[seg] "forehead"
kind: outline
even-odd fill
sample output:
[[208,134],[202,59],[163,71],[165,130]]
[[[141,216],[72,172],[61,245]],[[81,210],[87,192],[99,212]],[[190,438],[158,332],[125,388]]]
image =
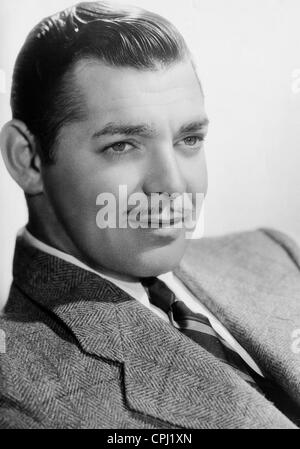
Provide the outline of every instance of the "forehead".
[[204,102],[200,84],[190,61],[177,63],[168,67],[155,70],[141,70],[125,67],[113,67],[94,60],[92,61],[80,61],[75,67],[74,72],[76,85],[82,95],[89,120],[98,124],[107,121],[127,119],[138,120],[143,119],[161,123],[165,120],[169,122],[201,118],[205,116],[204,107]]

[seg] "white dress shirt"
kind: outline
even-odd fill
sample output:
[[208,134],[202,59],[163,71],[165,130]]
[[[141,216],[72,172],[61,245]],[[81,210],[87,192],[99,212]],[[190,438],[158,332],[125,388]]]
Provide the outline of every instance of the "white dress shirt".
[[[19,233],[29,244],[38,249],[53,256],[60,258],[70,263],[110,281],[141,303],[162,319],[169,322],[168,316],[159,308],[150,303],[147,292],[140,282],[119,279],[112,274],[103,273],[100,271],[96,271],[91,268],[76,258],[44,243],[32,235],[26,228],[22,228]],[[192,311],[205,315],[209,320],[216,333],[221,336],[232,349],[236,351],[249,366],[255,371],[262,376],[262,372],[252,358],[234,338],[217,318],[202,304],[172,272],[158,276],[173,292],[179,300],[183,301]]]

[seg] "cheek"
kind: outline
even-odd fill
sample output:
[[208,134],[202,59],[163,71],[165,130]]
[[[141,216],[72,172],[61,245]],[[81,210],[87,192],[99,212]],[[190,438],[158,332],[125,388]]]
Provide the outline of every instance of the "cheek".
[[96,178],[89,176],[87,171],[82,169],[80,165],[76,166],[69,164],[60,165],[57,161],[57,165],[51,166],[49,170],[45,173],[44,180],[45,192],[58,220],[64,222],[65,225],[74,227],[81,226],[89,221],[93,222],[93,219],[96,214],[96,198],[99,187],[96,182]]
[[186,174],[187,186],[188,191],[192,193],[203,193],[205,196],[207,192],[208,182],[207,167],[204,152],[200,153],[198,161],[190,165],[189,169]]
[[[45,170],[44,177],[45,190],[52,207],[58,216],[66,223],[72,223],[72,227],[76,226],[75,220],[78,226],[96,226],[96,218],[99,207],[96,200],[99,194],[108,193],[114,195],[118,207],[119,203],[119,186],[125,185],[126,189],[128,195],[137,190],[140,186],[143,171],[138,164],[130,164],[118,163],[109,165],[92,158],[89,162],[87,157],[83,160],[78,160],[74,157],[68,161],[64,160],[59,164],[52,166]],[[121,193],[121,201],[123,197]]]

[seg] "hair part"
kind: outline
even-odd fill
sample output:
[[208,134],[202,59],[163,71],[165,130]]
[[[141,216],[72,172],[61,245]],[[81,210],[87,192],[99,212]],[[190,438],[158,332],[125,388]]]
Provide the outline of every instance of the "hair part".
[[102,2],[90,2],[78,4],[43,20],[30,32],[19,54],[14,69],[11,97],[12,117],[24,122],[30,131],[38,139],[42,162],[47,163],[54,162],[55,144],[62,125],[83,119],[85,113],[81,94],[72,79],[72,70],[76,62],[82,59],[96,59],[116,67],[131,67],[143,70],[156,70],[187,58],[192,59],[186,44],[180,33],[169,21],[158,15],[140,8],[125,6],[117,7],[110,3]]

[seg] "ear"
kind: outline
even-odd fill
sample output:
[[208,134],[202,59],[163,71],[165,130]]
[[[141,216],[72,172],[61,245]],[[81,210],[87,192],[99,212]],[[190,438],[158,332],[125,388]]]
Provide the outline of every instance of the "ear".
[[4,125],[1,132],[1,140],[0,142],[2,155],[7,169],[12,177],[24,191],[26,194],[33,195],[41,193],[43,190],[43,186],[41,174],[41,161],[37,150],[38,146],[37,140],[30,132],[25,124],[19,120],[13,119]]

